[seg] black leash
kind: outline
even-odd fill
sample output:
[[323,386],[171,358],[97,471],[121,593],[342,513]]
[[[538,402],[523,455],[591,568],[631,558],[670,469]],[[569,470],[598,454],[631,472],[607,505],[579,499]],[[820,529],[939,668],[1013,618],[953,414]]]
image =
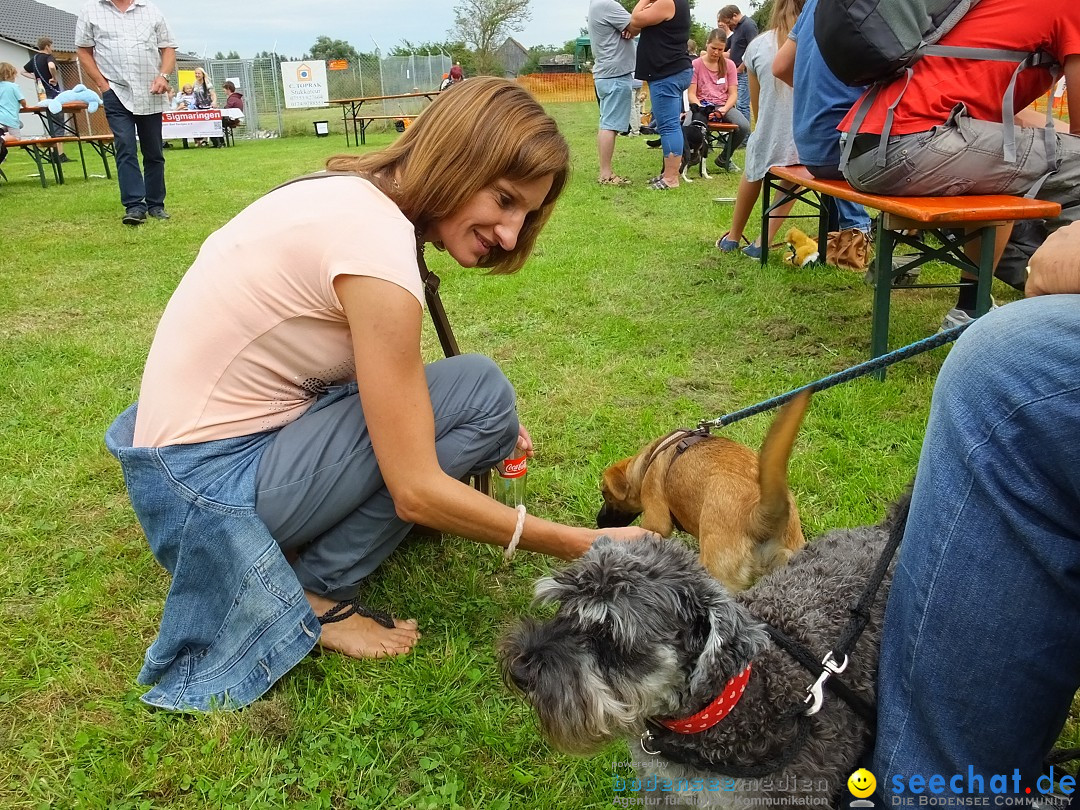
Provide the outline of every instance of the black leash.
[[[766,630],[776,643],[809,671],[818,678],[814,686],[825,687],[842,699],[865,720],[872,732],[876,726],[876,707],[855,693],[823,663],[829,660],[843,666],[872,617],[870,611],[893,558],[903,538],[910,506],[910,498],[904,497],[900,503],[894,515],[889,538],[859,599],[848,608],[851,616],[837,643],[820,663],[806,646],[766,623]],[[812,693],[807,700],[816,697]]]

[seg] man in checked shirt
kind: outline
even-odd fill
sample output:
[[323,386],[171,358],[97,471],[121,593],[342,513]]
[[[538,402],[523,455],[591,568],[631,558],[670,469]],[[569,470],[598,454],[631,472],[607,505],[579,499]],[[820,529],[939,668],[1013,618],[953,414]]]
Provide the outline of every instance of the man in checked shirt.
[[[77,22],[75,40],[80,63],[85,74],[100,92],[109,125],[113,134],[121,198],[125,211],[122,222],[133,227],[142,224],[148,216],[160,219],[170,218],[163,204],[166,196],[161,115],[168,107],[169,76],[175,69],[175,40],[160,10],[147,0],[89,0],[83,7]],[[136,134],[142,153],[142,169],[138,160]]]

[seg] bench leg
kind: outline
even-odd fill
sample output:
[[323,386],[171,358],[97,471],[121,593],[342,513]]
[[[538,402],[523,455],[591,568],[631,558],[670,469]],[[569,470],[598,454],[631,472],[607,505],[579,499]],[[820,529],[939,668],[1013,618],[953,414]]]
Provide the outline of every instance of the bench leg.
[[830,203],[828,201],[830,198],[822,194],[818,194],[819,211],[818,226],[818,233],[817,237],[819,250],[819,261],[823,264],[827,264],[827,242],[829,230]]
[[43,152],[39,149],[32,149],[28,147],[24,147],[25,151],[32,157],[38,170],[39,178],[42,188],[46,188],[47,186],[44,170],[43,162],[48,154],[48,151]]
[[97,152],[103,161],[104,171],[107,179],[111,179],[111,172],[108,161],[108,156],[111,150],[111,146],[103,142],[97,141],[91,141],[90,144],[93,149]]
[[[884,227],[883,218],[879,216],[873,265],[874,295],[872,317],[872,334],[871,359],[876,358],[888,352],[888,343],[891,295],[893,287],[892,256],[895,244],[892,231]],[[880,381],[885,380],[886,370],[883,368],[874,372],[875,378]]]
[[80,163],[81,163],[84,176],[84,180],[89,180],[83,149],[83,144],[81,140],[77,141],[80,155]]
[[991,304],[991,290],[993,275],[993,260],[995,244],[996,226],[987,226],[979,229],[980,247],[980,260],[979,264],[976,294],[976,317],[981,316],[989,311]]
[[769,232],[770,214],[770,206],[771,188],[773,180],[773,176],[767,172],[762,185],[762,224],[760,241],[761,245],[760,265],[762,268],[766,267],[768,261],[771,241],[768,237]]

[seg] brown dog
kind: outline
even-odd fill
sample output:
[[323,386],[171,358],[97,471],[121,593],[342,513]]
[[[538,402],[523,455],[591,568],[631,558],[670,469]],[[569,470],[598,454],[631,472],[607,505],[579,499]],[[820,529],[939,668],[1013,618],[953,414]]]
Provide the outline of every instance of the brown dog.
[[638,454],[615,463],[604,472],[602,486],[604,505],[596,519],[599,528],[627,525],[642,514],[641,526],[668,538],[676,527],[699,539],[701,562],[708,572],[732,591],[745,590],[760,576],[785,563],[805,542],[796,505],[787,486],[787,468],[793,444],[809,403],[810,393],[801,394],[782,407],[766,435],[759,455],[731,439],[715,436],[686,441],[687,432],[680,431],[650,442]]

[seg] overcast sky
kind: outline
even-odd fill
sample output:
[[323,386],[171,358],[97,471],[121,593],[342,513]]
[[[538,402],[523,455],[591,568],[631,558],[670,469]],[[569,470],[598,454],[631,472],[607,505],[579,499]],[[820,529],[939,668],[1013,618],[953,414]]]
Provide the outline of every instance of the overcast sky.
[[[294,0],[154,0],[169,21],[181,50],[199,55],[236,50],[243,58],[270,49],[294,57],[308,50],[320,34],[347,40],[359,51],[374,52],[376,41],[385,53],[405,39],[415,44],[444,41],[453,22],[455,0],[309,0],[305,3]],[[531,4],[532,20],[513,36],[525,46],[558,45],[576,37],[585,24],[588,0],[536,0]],[[719,8],[727,4],[724,0],[698,0],[692,15],[706,26],[714,23]],[[42,0],[48,4],[77,14],[85,0]]]

